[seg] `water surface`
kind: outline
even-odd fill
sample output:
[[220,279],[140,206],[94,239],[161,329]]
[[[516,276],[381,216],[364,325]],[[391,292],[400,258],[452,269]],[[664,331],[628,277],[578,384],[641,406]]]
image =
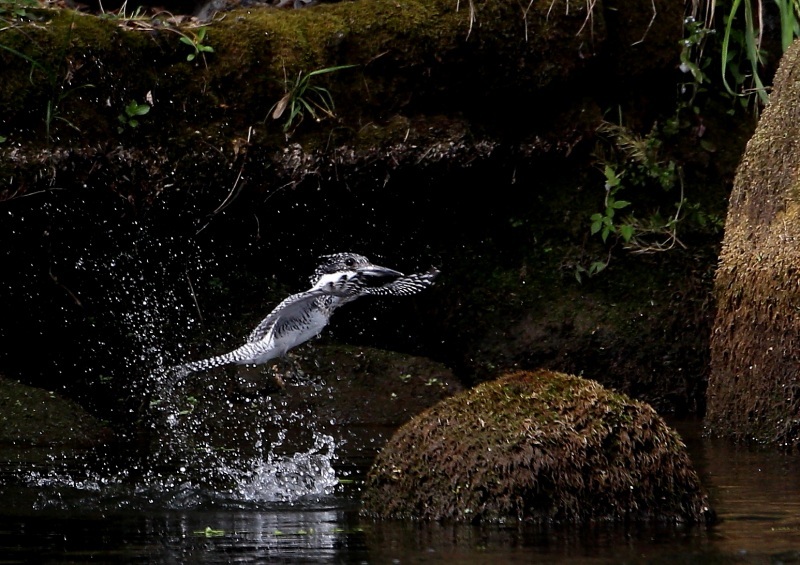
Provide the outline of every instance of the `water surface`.
[[[701,439],[699,422],[680,422],[675,424],[685,439],[721,522],[710,528],[685,525],[564,527],[545,528],[514,524],[476,526],[387,522],[375,522],[358,517],[358,492],[368,458],[349,452],[345,445],[336,446],[332,453],[320,448],[263,462],[263,467],[238,480],[250,483],[214,492],[174,479],[105,477],[96,471],[86,472],[87,461],[35,463],[7,456],[0,482],[0,563],[99,563],[103,562],[194,563],[240,563],[263,562],[302,563],[568,563],[800,563],[800,455],[733,446],[724,441]],[[284,492],[293,472],[299,477],[318,474],[288,495]]]

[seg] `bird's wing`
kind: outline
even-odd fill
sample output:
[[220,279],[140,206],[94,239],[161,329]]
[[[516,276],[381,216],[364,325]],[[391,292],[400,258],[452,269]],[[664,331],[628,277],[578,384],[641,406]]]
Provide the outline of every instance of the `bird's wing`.
[[417,273],[400,277],[385,285],[372,287],[365,287],[361,290],[363,294],[380,296],[402,296],[415,294],[432,285],[435,279],[441,272],[437,269],[433,268],[425,273]]
[[276,332],[280,333],[283,327],[293,322],[303,318],[310,310],[313,305],[315,299],[322,295],[331,294],[323,289],[313,289],[292,295],[283,300],[279,305],[275,307],[269,315],[261,321],[248,337],[247,343],[258,341],[264,338],[271,332]]

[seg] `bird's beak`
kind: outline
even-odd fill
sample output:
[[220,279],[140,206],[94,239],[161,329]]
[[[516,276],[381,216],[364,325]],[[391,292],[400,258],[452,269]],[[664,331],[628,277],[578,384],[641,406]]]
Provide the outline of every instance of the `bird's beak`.
[[370,266],[361,268],[357,270],[359,274],[372,279],[395,279],[404,276],[401,272],[388,268],[375,265],[370,265]]

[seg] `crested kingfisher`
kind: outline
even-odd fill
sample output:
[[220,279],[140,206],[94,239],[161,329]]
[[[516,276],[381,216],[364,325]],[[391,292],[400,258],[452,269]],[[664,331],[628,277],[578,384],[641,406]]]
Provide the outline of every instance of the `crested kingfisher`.
[[335,309],[362,296],[400,296],[414,294],[432,285],[439,272],[435,267],[425,273],[407,275],[392,269],[372,264],[366,257],[353,253],[338,253],[321,257],[322,261],[311,277],[312,288],[290,296],[282,301],[250,334],[245,344],[228,353],[180,365],[175,368],[182,375],[227,364],[262,364],[272,359],[285,355],[287,351],[318,335],[328,323]]

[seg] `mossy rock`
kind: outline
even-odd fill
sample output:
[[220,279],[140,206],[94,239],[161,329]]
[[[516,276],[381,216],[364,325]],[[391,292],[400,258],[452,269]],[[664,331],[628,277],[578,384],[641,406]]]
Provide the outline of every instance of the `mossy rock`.
[[797,351],[800,346],[800,271],[800,177],[798,170],[800,147],[800,41],[795,41],[782,57],[769,101],[743,154],[731,192],[723,242],[715,277],[716,318],[711,334],[706,426],[709,433],[738,440],[770,444],[780,448],[800,449],[800,392]]
[[56,447],[81,448],[94,447],[112,439],[112,433],[106,425],[88,413],[74,401],[63,398],[50,391],[25,385],[0,374],[0,448]]
[[541,369],[533,372],[516,372],[440,402],[399,429],[379,455],[368,476],[363,499],[363,514],[377,518],[488,521],[519,519],[542,523],[586,523],[596,521],[642,521],[709,522],[714,517],[683,443],[649,405],[612,392],[593,381]]

